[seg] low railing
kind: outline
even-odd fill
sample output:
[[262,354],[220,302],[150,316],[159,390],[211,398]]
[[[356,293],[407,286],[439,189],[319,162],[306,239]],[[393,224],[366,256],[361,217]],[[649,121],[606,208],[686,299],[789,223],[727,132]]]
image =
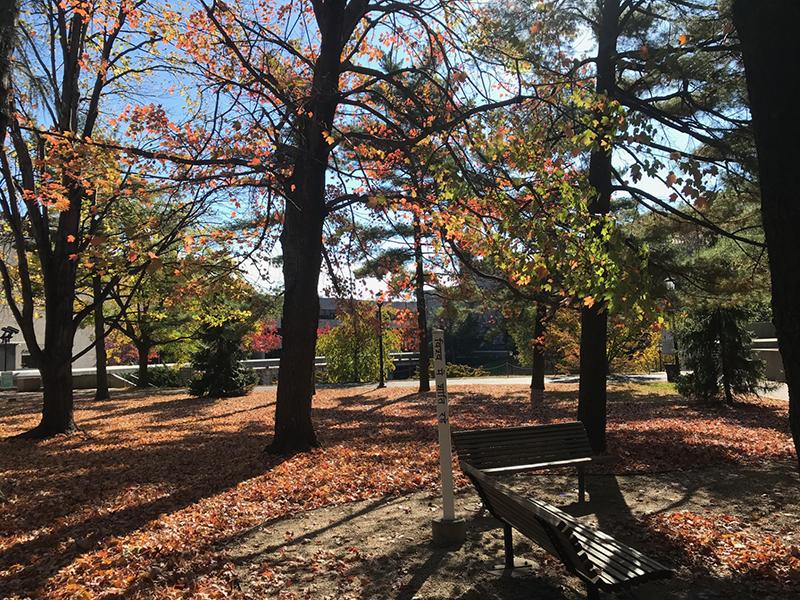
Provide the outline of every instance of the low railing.
[[[241,362],[255,370],[259,375],[264,386],[273,384],[278,373],[280,358],[268,358],[266,359],[248,359]],[[39,369],[22,369],[11,371],[13,387],[20,391],[36,391],[41,387]],[[135,381],[138,370],[138,365],[116,365],[107,367],[110,387],[126,387]],[[91,367],[73,368],[73,388],[78,389],[87,389],[96,387],[96,367]],[[405,366],[419,363],[419,352],[399,352],[390,354],[396,366]],[[325,356],[316,356],[315,365],[317,369],[325,369],[327,365]],[[149,365],[155,367],[177,367],[178,363],[157,363]]]

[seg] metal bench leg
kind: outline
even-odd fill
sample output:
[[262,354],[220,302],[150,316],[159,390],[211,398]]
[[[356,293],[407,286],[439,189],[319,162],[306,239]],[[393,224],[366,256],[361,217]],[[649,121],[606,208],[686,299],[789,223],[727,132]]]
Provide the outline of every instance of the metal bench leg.
[[585,471],[583,465],[577,466],[578,473],[578,477],[579,491],[578,489],[579,497],[579,503],[583,504],[585,501]]
[[587,583],[587,600],[600,600],[600,594],[599,589],[595,586]]
[[514,553],[513,546],[512,527],[504,522],[504,537],[505,559],[505,569],[514,569]]

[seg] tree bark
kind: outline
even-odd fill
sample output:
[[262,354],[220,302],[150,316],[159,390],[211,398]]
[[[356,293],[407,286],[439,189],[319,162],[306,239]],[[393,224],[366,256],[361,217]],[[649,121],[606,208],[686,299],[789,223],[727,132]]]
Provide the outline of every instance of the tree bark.
[[544,334],[544,306],[537,302],[536,309],[535,325],[533,334],[534,340],[532,366],[531,393],[531,403],[535,406],[540,405],[544,397],[545,384],[544,379],[545,362],[543,338]]
[[15,42],[16,20],[18,13],[18,0],[3,0],[0,4],[0,144],[4,143],[8,124],[11,117],[11,92],[12,88],[11,75],[11,59]]
[[[280,238],[283,251],[283,270],[285,286],[282,322],[282,349],[280,358],[274,436],[268,451],[275,453],[289,453],[307,450],[318,445],[311,417],[314,365],[319,309],[318,282],[321,263],[321,253],[322,219],[320,210],[301,213],[287,202],[286,222]],[[320,176],[320,186],[324,181],[324,168]]]
[[427,311],[424,290],[424,265],[423,261],[421,228],[419,218],[415,216],[413,223],[415,267],[415,287],[418,331],[419,361],[418,367],[419,371],[419,392],[430,392],[430,352],[427,331]]
[[314,363],[319,313],[318,283],[322,259],[322,229],[326,214],[325,187],[330,148],[324,133],[331,131],[340,98],[339,85],[342,51],[367,3],[346,4],[341,0],[331,0],[319,6],[315,13],[321,34],[319,54],[316,61],[311,94],[297,123],[299,152],[285,190],[287,199],[283,228],[280,239],[283,257],[284,293],[282,324],[282,350],[280,360],[273,441],[266,449],[270,453],[289,454],[319,446],[311,418]]
[[102,283],[99,277],[95,276],[93,280],[94,321],[96,370],[96,386],[95,401],[106,400],[110,398],[108,383],[107,366],[107,354],[105,344],[105,323],[103,311],[102,290]]
[[74,284],[74,277],[69,277],[70,261],[65,260],[63,265],[53,265],[53,270],[46,281],[51,284],[45,286],[46,321],[45,326],[45,345],[41,355],[39,368],[43,392],[43,404],[41,421],[35,428],[20,435],[21,438],[40,439],[59,434],[69,434],[75,431],[73,399],[72,372],[72,353],[74,338],[73,316]]
[[354,340],[353,349],[353,383],[360,383],[359,364],[359,356],[360,352],[359,343],[359,329],[358,327],[359,315],[356,309],[355,300],[351,294],[350,301],[350,307],[353,329]]
[[726,328],[725,317],[721,309],[717,308],[716,312],[717,328],[717,333],[719,344],[721,371],[724,394],[726,404],[733,405],[734,401],[732,390],[732,384],[733,374],[731,373],[730,356],[730,341],[727,337],[726,332]]
[[772,287],[773,317],[789,393],[789,421],[800,468],[800,300],[800,249],[796,230],[800,221],[800,199],[796,179],[796,170],[800,160],[800,120],[798,116],[796,86],[800,76],[800,38],[795,30],[800,19],[800,4],[795,0],[735,0],[733,6],[734,22],[740,36],[758,157],[763,225],[768,248]]
[[[606,448],[606,408],[607,400],[606,379],[608,368],[607,345],[607,312],[603,303],[597,302],[590,306],[584,306],[581,313],[580,372],[578,418],[586,428],[590,443],[594,452],[603,452]],[[598,51],[596,63],[597,72],[596,89],[598,95],[609,97],[614,91],[616,82],[615,59],[619,26],[620,0],[602,0],[600,4],[600,21],[597,33]],[[604,215],[609,213],[612,187],[612,152],[598,147],[591,152],[589,170],[589,181],[597,194],[589,201],[589,211],[595,215]]]
[[25,437],[48,437],[59,434],[69,434],[75,431],[75,426],[73,414],[72,366],[71,359],[71,344],[69,351],[56,353],[47,352],[51,357],[40,368],[43,391],[43,407],[41,423]]

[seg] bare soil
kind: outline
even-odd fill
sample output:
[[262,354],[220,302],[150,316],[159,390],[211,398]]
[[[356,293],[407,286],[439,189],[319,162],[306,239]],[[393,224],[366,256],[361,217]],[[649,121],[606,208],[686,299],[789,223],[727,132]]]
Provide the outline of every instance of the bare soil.
[[[355,503],[307,512],[292,518],[266,523],[242,535],[224,550],[236,566],[238,580],[246,595],[269,597],[439,599],[574,599],[586,597],[583,585],[556,560],[518,534],[514,534],[516,556],[529,561],[532,567],[511,573],[492,568],[503,563],[503,536],[498,521],[480,510],[480,500],[470,487],[458,494],[457,509],[468,521],[467,541],[458,549],[442,550],[431,546],[431,519],[441,514],[437,496],[425,492]],[[676,569],[674,579],[638,586],[627,596],[642,599],[782,599],[800,596],[800,587],[741,576],[713,566],[697,568],[686,555],[687,549],[675,545],[644,525],[648,516],[675,511],[736,516],[752,530],[775,536],[796,547],[800,542],[800,504],[797,500],[797,475],[791,462],[778,462],[757,468],[736,466],[665,473],[623,475],[595,474],[587,476],[588,503],[577,504],[577,478],[568,469],[558,473],[519,475],[505,479],[518,491],[565,508],[570,513]]]

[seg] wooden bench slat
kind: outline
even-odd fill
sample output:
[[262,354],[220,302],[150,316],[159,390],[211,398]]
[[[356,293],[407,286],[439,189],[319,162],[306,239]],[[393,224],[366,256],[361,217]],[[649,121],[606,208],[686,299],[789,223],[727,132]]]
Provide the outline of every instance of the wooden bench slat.
[[490,448],[497,449],[540,447],[563,446],[573,446],[590,447],[588,441],[579,437],[560,437],[546,438],[533,435],[525,438],[513,439],[501,439],[490,441],[475,443],[471,443],[460,440],[455,440],[459,447],[468,452],[480,452]]
[[475,456],[468,453],[463,453],[459,452],[459,457],[474,465],[477,461],[486,462],[501,462],[506,463],[502,466],[511,466],[515,464],[519,464],[518,459],[528,462],[548,462],[554,459],[558,460],[560,456],[562,460],[570,459],[591,458],[587,453],[572,449],[560,449],[556,448],[549,451],[535,452],[515,452],[479,455]]
[[471,439],[479,439],[488,440],[506,436],[519,437],[524,437],[532,433],[536,433],[542,435],[561,435],[568,436],[581,434],[584,428],[582,423],[578,422],[555,425],[540,424],[521,426],[523,427],[506,427],[491,429],[477,429],[459,430],[453,433]]
[[516,529],[562,561],[567,569],[583,578],[591,588],[612,591],[644,581],[671,576],[671,570],[624,543],[602,532],[589,527],[558,508],[538,500],[523,497],[470,463],[462,461],[462,468],[472,480],[491,513],[503,522]]
[[466,433],[472,434],[472,431],[454,433],[454,440],[465,446],[473,445],[490,445],[498,442],[528,440],[535,439],[556,440],[560,439],[575,440],[583,440],[586,432],[577,430],[567,432],[563,431],[540,431],[530,430],[523,432],[507,432],[503,431],[502,434],[495,434],[491,436],[476,435],[457,435]]
[[608,549],[596,544],[586,543],[582,543],[581,546],[590,558],[593,564],[597,565],[599,572],[608,571],[615,575],[619,579],[627,579],[633,577],[639,577],[647,574],[647,570],[626,560],[621,556],[614,553]]
[[[578,524],[578,526],[573,528],[571,533],[583,541],[583,543],[596,545],[599,547],[605,547],[596,541],[600,539],[602,544],[608,545],[612,542],[619,545],[621,543],[600,531],[590,529],[582,524]],[[668,568],[635,549],[628,546],[621,546],[619,551],[618,556],[626,555],[626,560],[636,561],[651,570],[664,570]],[[587,533],[588,530],[595,534],[603,534],[602,538],[596,535],[592,536]]]
[[536,428],[543,426],[534,426],[523,431],[515,430],[501,429],[491,434],[492,435],[477,433],[473,430],[458,431],[453,434],[455,438],[464,443],[477,443],[488,444],[498,440],[513,440],[526,439],[534,437],[545,439],[582,439],[585,434],[583,430],[576,428],[571,428],[568,430],[544,430],[538,431]]
[[498,474],[507,474],[529,470],[549,467],[553,467],[569,465],[574,465],[577,463],[591,463],[591,458],[582,458],[580,459],[571,459],[558,461],[542,462],[506,467],[500,467],[482,468],[482,470],[487,473]]
[[597,565],[599,571],[610,571],[620,574],[622,579],[626,579],[631,577],[644,576],[653,569],[640,564],[633,563],[626,559],[621,555],[616,554],[609,549],[596,544],[586,543],[582,543],[581,546],[587,553],[594,564]]
[[580,421],[571,421],[571,422],[525,425],[504,427],[500,429],[496,428],[483,428],[455,431],[453,435],[469,435],[471,438],[479,435],[495,435],[499,431],[511,433],[522,432],[527,432],[533,430],[541,431],[545,432],[555,430],[557,431],[562,430],[576,429],[578,430],[585,429],[583,425]]
[[526,453],[522,452],[491,454],[474,456],[467,453],[458,453],[461,459],[474,465],[478,462],[489,463],[501,463],[502,466],[511,466],[525,462],[550,462],[553,460],[583,459],[584,458],[592,460],[588,453],[579,451],[572,449],[555,449],[548,451]]
[[[585,538],[589,541],[597,541],[605,543],[621,543],[616,541],[616,539],[606,533],[596,529],[594,529],[578,521],[577,520],[572,529],[573,533],[577,535]],[[626,546],[630,551],[640,559],[651,560],[647,556],[633,548]],[[664,566],[655,561],[651,561],[658,567]]]

